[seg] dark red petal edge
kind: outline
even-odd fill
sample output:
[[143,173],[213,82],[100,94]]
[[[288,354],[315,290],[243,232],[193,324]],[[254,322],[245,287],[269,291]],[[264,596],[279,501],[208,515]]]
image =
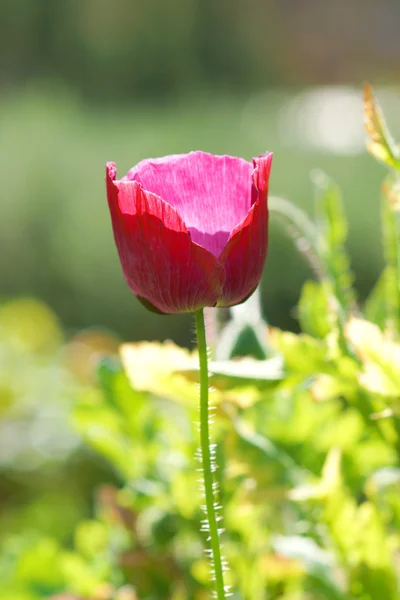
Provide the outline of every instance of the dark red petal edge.
[[252,176],[252,195],[254,199],[253,204],[243,221],[234,228],[219,259],[225,267],[226,277],[222,295],[218,302],[218,306],[233,306],[242,302],[254,291],[260,281],[267,253],[268,239],[268,208],[267,203],[269,178],[273,154],[268,153],[253,160],[254,168]]
[[160,312],[169,314],[194,311],[207,306],[214,306],[220,297],[225,275],[224,268],[214,256],[202,247],[192,242],[189,231],[177,211],[159,197],[143,189],[138,182],[126,180],[115,181],[116,171],[114,163],[108,163],[106,176],[108,201],[113,225],[114,236],[125,277],[129,286],[135,294],[148,302]]

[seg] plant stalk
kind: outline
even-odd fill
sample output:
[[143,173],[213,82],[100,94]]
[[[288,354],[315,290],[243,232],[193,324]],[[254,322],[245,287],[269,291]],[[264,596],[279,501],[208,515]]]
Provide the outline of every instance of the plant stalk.
[[215,464],[212,457],[212,451],[210,446],[209,425],[209,385],[207,348],[205,327],[203,310],[202,309],[195,312],[197,340],[198,344],[200,371],[200,444],[205,497],[205,508],[211,551],[214,574],[214,580],[216,596],[217,600],[225,600],[225,593],[222,561],[216,512],[215,496],[213,482],[213,470],[215,470]]

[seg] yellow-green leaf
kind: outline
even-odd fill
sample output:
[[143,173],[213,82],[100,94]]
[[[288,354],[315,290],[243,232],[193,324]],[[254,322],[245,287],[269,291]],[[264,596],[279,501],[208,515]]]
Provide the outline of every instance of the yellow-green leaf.
[[361,360],[363,364],[363,369],[360,375],[360,383],[368,390],[385,396],[396,397],[400,396],[400,344],[396,343],[390,339],[381,331],[377,325],[361,319],[353,318],[346,324],[345,333],[347,339],[351,344],[355,352]]

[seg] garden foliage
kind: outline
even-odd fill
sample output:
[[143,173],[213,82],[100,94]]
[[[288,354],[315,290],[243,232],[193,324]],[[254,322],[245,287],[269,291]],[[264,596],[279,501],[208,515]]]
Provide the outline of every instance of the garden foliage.
[[[375,287],[362,305],[357,301],[349,258],[346,252],[347,225],[338,188],[324,173],[314,173],[315,214],[312,220],[284,199],[271,198],[271,216],[281,220],[310,264],[314,277],[305,283],[296,310],[301,332],[297,334],[272,328],[261,317],[256,296],[232,310],[229,323],[222,321],[223,313],[211,310],[208,316],[212,357],[211,367],[215,413],[212,433],[216,448],[224,530],[222,541],[230,569],[227,577],[237,600],[399,600],[400,570],[400,391],[399,150],[388,134],[379,108],[368,87],[365,92],[366,118],[370,152],[390,169],[382,189],[382,232],[385,266]],[[114,481],[96,489],[92,516],[78,523],[72,543],[62,534],[38,533],[35,522],[24,522],[25,531],[5,537],[0,567],[2,600],[79,600],[204,600],[209,597],[210,577],[200,526],[202,515],[196,458],[198,408],[197,355],[170,342],[123,344],[117,357],[112,355],[112,345],[102,343],[96,382],[71,363],[71,344],[61,347],[56,356],[58,377],[48,378],[48,387],[64,376],[64,387],[59,396],[74,397],[72,412],[73,429],[92,452],[111,466]],[[4,307],[0,313],[1,353],[16,353],[29,369],[46,369],[41,349],[10,344],[14,329],[5,326]],[[12,390],[4,371],[1,375],[2,411],[6,419],[19,389]],[[63,508],[61,502],[48,508],[50,516]]]

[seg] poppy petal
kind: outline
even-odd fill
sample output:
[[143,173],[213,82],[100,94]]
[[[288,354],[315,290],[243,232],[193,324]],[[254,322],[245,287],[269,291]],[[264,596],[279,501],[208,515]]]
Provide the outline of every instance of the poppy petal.
[[272,153],[269,153],[254,160],[253,181],[252,193],[254,202],[244,219],[232,231],[227,244],[219,259],[225,267],[226,277],[221,298],[218,302],[218,306],[233,306],[245,300],[255,289],[261,278],[267,251],[268,239],[268,208],[267,204],[269,175],[272,161]]
[[189,231],[177,210],[154,193],[143,190],[139,182],[126,179],[117,181],[115,163],[107,163],[107,193],[114,234],[124,274],[128,284],[134,293],[150,303],[159,311],[167,314],[193,311],[216,304],[221,293],[225,275],[223,266],[210,252],[193,242]]
[[235,225],[243,220],[251,206],[251,187],[252,165],[243,159],[229,156],[217,156],[201,151],[195,151],[188,154],[167,156],[162,158],[144,160],[128,172],[127,179],[138,181],[144,189],[157,195],[177,209],[191,234],[192,240],[205,248],[216,257],[220,255],[228,240],[230,234]]

